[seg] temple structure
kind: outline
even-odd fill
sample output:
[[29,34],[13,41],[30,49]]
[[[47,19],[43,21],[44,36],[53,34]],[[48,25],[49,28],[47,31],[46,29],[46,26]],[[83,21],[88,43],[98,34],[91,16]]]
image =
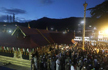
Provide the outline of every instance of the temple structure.
[[[67,33],[63,34],[62,32],[56,31],[51,31],[42,29],[30,28],[30,26],[28,27],[17,26],[12,33],[10,32],[11,33],[4,32],[0,32],[0,47],[1,45],[0,50],[0,61],[5,62],[9,62],[13,64],[23,66],[30,67],[31,61],[30,63],[31,55],[35,50],[37,50],[40,52],[38,53],[45,52],[47,51],[44,49],[48,49],[49,45],[51,48],[53,44],[59,44],[57,45],[64,44],[68,45],[72,44],[71,40],[74,38],[74,34],[72,33]],[[7,59],[9,60],[6,60]]]

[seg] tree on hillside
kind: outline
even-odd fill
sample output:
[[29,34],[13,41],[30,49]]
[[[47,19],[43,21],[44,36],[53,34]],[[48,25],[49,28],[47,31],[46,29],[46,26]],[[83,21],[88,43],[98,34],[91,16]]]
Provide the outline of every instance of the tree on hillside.
[[108,0],[105,0],[104,2],[98,5],[97,5],[94,7],[87,9],[88,10],[92,11],[90,12],[92,20],[91,19],[91,23],[95,26],[99,27],[99,28],[107,25],[108,27]]

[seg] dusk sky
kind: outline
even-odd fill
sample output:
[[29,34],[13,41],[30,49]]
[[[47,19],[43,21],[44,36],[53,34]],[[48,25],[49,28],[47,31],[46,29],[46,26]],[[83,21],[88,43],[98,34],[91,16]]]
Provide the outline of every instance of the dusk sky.
[[[30,20],[36,20],[43,17],[54,18],[58,19],[72,17],[83,17],[84,13],[84,9],[83,5],[85,2],[86,1],[88,4],[87,8],[90,8],[95,6],[103,2],[104,0],[0,0],[0,21],[2,21],[6,20],[6,16],[8,15],[12,15],[12,13],[15,13],[16,19],[17,21]],[[90,17],[90,11],[87,11],[87,15],[85,16]]]

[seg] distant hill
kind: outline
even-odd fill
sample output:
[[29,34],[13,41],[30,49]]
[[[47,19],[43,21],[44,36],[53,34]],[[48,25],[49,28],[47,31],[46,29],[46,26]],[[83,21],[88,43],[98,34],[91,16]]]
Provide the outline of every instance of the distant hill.
[[[83,17],[73,17],[61,19],[53,19],[45,17],[42,18],[37,20],[35,20],[25,23],[19,25],[23,26],[27,26],[28,24],[29,23],[32,28],[46,29],[47,26],[48,28],[49,29],[54,28],[55,31],[56,29],[59,30],[63,30],[69,28],[67,29],[76,30],[74,29],[78,28],[78,24],[80,24],[83,19]],[[90,23],[89,24],[90,20],[90,17],[87,17],[86,19],[87,23],[85,24],[89,25]]]
[[[26,27],[28,26],[28,23],[29,23],[30,27],[32,28],[45,29],[46,29],[47,26],[48,28],[49,29],[54,28],[55,31],[56,29],[61,31],[62,30],[69,29],[74,30],[78,28],[78,24],[80,24],[83,19],[83,17],[73,17],[61,19],[55,19],[44,17],[43,18],[36,20],[32,20],[32,21],[24,23],[17,23],[19,22],[15,23],[9,23],[9,26],[11,24],[15,24]],[[90,24],[90,17],[87,17],[86,20],[87,24],[86,22],[86,26]],[[4,24],[5,23],[0,23],[0,24]],[[7,24],[6,22],[5,24]]]

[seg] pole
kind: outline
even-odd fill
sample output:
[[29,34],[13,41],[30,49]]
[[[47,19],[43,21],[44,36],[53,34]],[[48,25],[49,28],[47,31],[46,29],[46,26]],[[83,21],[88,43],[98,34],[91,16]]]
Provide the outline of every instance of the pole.
[[83,4],[84,8],[84,18],[83,31],[83,37],[82,48],[84,51],[85,39],[85,30],[86,18],[86,8],[88,4],[86,2]]

